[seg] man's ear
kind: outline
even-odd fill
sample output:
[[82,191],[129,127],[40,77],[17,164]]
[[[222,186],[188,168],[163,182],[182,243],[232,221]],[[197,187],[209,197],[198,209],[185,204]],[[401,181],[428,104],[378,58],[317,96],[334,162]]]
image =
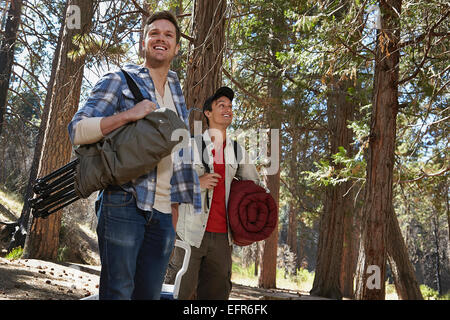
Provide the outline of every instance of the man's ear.
[[178,53],[180,49],[180,44],[179,42],[176,46],[175,55],[178,55]]
[[142,54],[145,59],[146,46],[146,43],[145,38],[142,40]]

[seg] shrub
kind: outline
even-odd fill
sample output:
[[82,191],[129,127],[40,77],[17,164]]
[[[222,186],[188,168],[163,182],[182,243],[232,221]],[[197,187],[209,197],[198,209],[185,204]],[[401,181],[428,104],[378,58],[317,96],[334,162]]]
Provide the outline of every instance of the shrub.
[[21,247],[17,247],[13,249],[12,248],[11,252],[10,252],[6,255],[6,259],[12,260],[16,260],[21,258],[23,253],[23,248]]

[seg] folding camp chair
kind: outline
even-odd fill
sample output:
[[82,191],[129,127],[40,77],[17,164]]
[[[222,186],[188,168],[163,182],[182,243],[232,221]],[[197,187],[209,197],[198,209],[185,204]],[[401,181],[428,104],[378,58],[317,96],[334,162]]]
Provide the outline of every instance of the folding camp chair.
[[[161,300],[176,300],[178,297],[180,286],[181,280],[183,276],[186,272],[188,268],[191,252],[191,248],[189,244],[181,240],[175,240],[175,246],[179,247],[185,250],[185,253],[181,269],[177,272],[174,284],[163,284],[161,294]],[[95,294],[79,300],[99,300],[99,295]]]

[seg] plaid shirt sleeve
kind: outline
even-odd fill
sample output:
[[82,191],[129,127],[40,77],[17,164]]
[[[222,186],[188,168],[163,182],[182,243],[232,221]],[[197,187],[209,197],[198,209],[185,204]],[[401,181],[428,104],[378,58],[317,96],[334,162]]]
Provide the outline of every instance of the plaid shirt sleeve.
[[171,203],[192,203],[194,207],[194,212],[201,214],[201,192],[199,180],[198,176],[196,172],[193,168],[192,164],[185,164],[178,162],[174,163],[174,167],[173,174],[171,182],[172,183],[171,194]]
[[68,126],[69,136],[73,144],[76,124],[82,119],[92,117],[105,117],[110,116],[116,113],[119,99],[120,89],[122,82],[121,77],[116,73],[107,73],[98,81],[92,90],[88,99],[81,109],[79,109],[72,119]]

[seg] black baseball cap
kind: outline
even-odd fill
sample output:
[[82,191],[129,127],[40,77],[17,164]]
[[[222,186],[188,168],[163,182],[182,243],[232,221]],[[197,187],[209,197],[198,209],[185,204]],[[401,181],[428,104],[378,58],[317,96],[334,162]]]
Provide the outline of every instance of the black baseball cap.
[[231,88],[224,86],[222,87],[220,87],[213,95],[206,99],[206,100],[203,106],[203,112],[206,110],[211,108],[212,104],[213,101],[216,100],[221,97],[224,96],[230,99],[230,101],[232,101],[234,97],[234,92]]

